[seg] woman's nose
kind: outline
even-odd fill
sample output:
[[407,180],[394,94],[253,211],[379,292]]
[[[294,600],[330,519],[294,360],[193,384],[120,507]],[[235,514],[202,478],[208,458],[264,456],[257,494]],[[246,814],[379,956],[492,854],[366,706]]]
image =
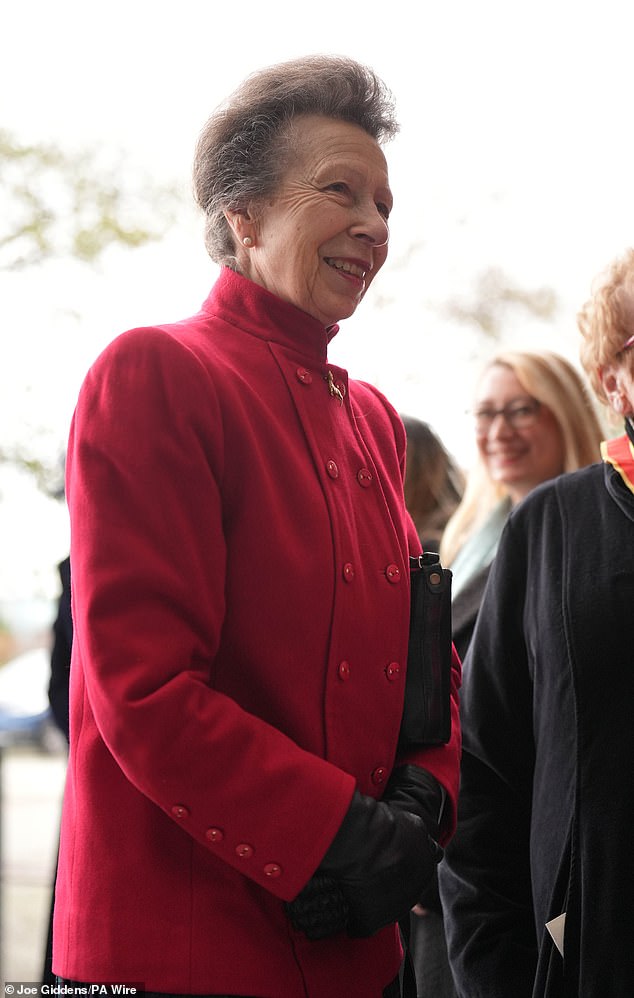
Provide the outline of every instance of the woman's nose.
[[506,417],[503,411],[498,411],[493,418],[488,430],[488,436],[495,438],[499,437],[503,438],[511,436],[516,432]]
[[379,247],[387,244],[389,237],[389,228],[387,220],[379,211],[373,201],[371,204],[364,204],[360,217],[353,227],[353,231],[356,238],[363,239],[369,242],[375,247]]

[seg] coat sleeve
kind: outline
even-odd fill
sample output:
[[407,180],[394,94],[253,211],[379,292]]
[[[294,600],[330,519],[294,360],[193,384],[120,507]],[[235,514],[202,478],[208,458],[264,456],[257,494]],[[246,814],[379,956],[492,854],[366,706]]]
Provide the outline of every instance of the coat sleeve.
[[[227,551],[222,498],[223,467],[223,416],[209,371],[191,351],[158,330],[137,330],[118,339],[95,364],[82,388],[72,428],[67,466],[75,624],[71,733],[80,759],[83,744],[93,752],[97,732],[108,752],[101,763],[110,781],[126,780],[211,853],[286,901],[294,897],[314,872],[340,825],[354,790],[354,778],[329,762],[303,749],[276,727],[242,708],[235,700],[213,687],[213,667],[223,629]],[[209,834],[212,824],[224,829],[239,827],[250,851],[234,849],[229,834]],[[257,863],[260,855],[276,862]],[[254,851],[255,863],[244,861]]]
[[529,859],[529,847],[534,746],[532,723],[532,693],[522,621],[526,582],[525,542],[508,522],[490,576],[470,647],[465,660],[461,704],[463,747],[457,831],[446,851],[439,873],[450,960],[460,998],[530,998],[536,963],[536,941],[532,904]]

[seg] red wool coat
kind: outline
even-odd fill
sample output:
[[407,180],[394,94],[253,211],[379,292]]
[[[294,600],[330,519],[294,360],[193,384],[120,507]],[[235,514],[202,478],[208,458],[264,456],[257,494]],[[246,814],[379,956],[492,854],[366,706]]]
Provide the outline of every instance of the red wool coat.
[[[379,798],[393,767],[403,701],[408,629],[408,546],[419,547],[403,503],[404,432],[398,416],[378,392],[327,363],[327,332],[316,320],[226,269],[198,315],[178,324],[128,331],[113,342],[91,368],[80,393],[70,438],[67,483],[72,529],[74,644],[71,671],[71,744],[63,813],[54,933],[54,971],[80,981],[132,981],[155,991],[299,998],[378,997],[397,971],[401,952],[394,927],[367,940],[331,939],[312,943],[289,926],[282,901],[294,898],[314,872],[342,821],[355,787]],[[459,738],[456,701],[460,665],[454,668],[454,733],[449,745],[420,752],[412,760],[432,771],[448,791],[445,836],[452,830],[458,777]],[[329,372],[343,399],[330,391]]]

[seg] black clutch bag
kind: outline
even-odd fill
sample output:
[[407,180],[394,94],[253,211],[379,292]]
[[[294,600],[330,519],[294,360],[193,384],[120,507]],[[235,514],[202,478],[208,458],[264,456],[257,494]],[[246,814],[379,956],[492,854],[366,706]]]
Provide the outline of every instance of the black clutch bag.
[[442,567],[438,553],[426,552],[418,557],[410,557],[411,605],[408,656],[404,708],[398,746],[399,750],[447,743],[451,734],[450,693],[451,689],[452,634],[451,625],[451,571]]

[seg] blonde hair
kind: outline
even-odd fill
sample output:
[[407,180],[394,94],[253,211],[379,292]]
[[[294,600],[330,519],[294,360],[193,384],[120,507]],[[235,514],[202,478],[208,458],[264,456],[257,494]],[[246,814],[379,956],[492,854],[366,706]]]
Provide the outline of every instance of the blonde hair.
[[[583,340],[580,350],[580,359],[594,391],[601,403],[609,404],[600,376],[601,369],[616,359],[628,338],[634,334],[634,249],[630,248],[622,256],[611,263],[596,281],[591,298],[587,301],[578,314],[577,321]],[[631,369],[634,374],[634,351],[632,351]]]
[[[511,370],[527,393],[548,408],[553,415],[560,429],[564,451],[564,472],[570,472],[600,459],[600,444],[603,434],[591,397],[581,376],[567,360],[553,353],[536,353],[516,351],[505,351],[497,354],[488,362],[482,374],[495,366],[505,366]],[[441,542],[441,557],[447,565],[451,563],[467,539],[482,523],[500,500],[508,494],[504,484],[493,482],[479,453],[468,475],[466,488],[462,501],[448,523]]]

